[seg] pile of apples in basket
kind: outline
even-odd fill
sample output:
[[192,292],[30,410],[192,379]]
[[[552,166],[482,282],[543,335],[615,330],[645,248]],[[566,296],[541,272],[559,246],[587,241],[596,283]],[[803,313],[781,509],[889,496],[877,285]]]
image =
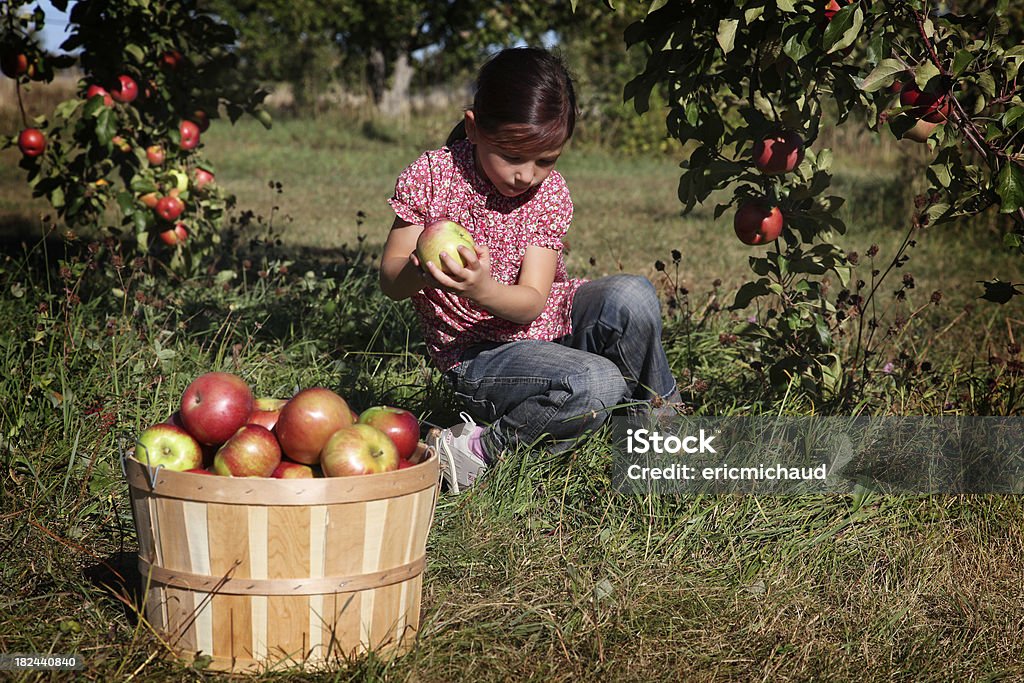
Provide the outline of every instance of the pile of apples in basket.
[[256,398],[244,379],[227,372],[209,372],[194,379],[183,393],[179,410],[165,422],[145,429],[138,437],[133,456],[145,465],[179,471],[237,477],[311,478],[372,474],[410,467],[418,445],[420,428],[416,416],[404,409],[387,406],[372,406],[357,416],[342,397],[328,388],[316,387],[301,390],[289,399]]

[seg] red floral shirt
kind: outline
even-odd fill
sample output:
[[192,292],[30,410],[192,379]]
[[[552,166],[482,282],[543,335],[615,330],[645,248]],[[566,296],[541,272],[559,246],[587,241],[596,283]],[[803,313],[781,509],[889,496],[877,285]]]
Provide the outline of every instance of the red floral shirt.
[[527,339],[552,340],[571,332],[571,304],[576,291],[585,280],[568,278],[562,253],[564,237],[571,223],[573,206],[565,181],[557,171],[552,171],[541,185],[519,196],[510,198],[502,195],[487,178],[478,174],[474,160],[474,146],[466,139],[438,150],[425,152],[398,176],[394,195],[388,202],[400,218],[413,224],[425,224],[438,219],[452,219],[469,231],[475,242],[489,248],[492,278],[509,286],[517,282],[527,247],[532,245],[559,251],[554,281],[544,310],[533,322],[520,324],[497,317],[465,298],[439,289],[425,288],[411,298],[420,320],[429,355],[440,370],[445,371],[457,365],[464,351],[473,344],[488,341],[507,341]]

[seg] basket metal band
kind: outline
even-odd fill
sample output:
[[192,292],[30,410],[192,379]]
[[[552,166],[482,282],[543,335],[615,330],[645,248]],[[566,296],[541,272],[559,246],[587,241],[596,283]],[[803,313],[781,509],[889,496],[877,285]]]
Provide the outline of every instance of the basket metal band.
[[290,579],[267,579],[215,577],[168,569],[152,564],[140,557],[137,566],[145,582],[147,576],[153,582],[176,588],[217,594],[286,596],[291,595],[315,595],[366,590],[395,584],[414,578],[422,573],[425,567],[425,555],[409,563],[381,571],[346,577],[333,577]]

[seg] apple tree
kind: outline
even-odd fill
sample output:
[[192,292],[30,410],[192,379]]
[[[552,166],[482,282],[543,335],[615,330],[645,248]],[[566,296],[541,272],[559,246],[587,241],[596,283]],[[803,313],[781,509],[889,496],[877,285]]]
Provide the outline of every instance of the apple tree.
[[269,127],[269,115],[261,106],[265,93],[237,77],[232,50],[236,31],[215,17],[198,11],[195,0],[164,2],[149,0],[53,0],[51,4],[60,11],[69,10],[69,36],[60,47],[62,54],[49,55],[34,38],[46,19],[38,5],[30,11],[27,0],[12,0],[3,4],[1,44],[5,75],[16,79],[19,104],[33,80],[53,80],[55,67],[77,66],[86,75],[79,81],[78,95],[55,106],[52,112],[29,120],[22,105],[23,131],[5,139],[7,145],[19,144],[23,155],[21,165],[35,196],[46,198],[69,227],[100,226],[133,243],[144,254],[157,244],[170,246],[164,253],[173,270],[192,271],[220,239],[218,232],[232,199],[214,181],[213,167],[202,153],[201,134],[220,117],[235,121],[248,111]]
[[[742,332],[758,342],[765,371],[773,385],[783,389],[795,380],[814,397],[829,398],[868,363],[859,349],[844,368],[835,339],[840,328],[864,327],[869,299],[878,288],[849,280],[854,256],[834,245],[834,235],[847,229],[839,214],[844,199],[831,191],[831,150],[812,147],[827,112],[839,121],[860,120],[879,133],[923,142],[933,152],[925,191],[918,200],[911,232],[996,208],[1013,219],[999,247],[1021,251],[1024,243],[1024,154],[1021,146],[1024,106],[1019,68],[1024,58],[1024,45],[1014,43],[1019,34],[1006,17],[1009,0],[999,0],[985,13],[956,12],[930,0],[735,0],[709,3],[692,0],[653,1],[644,17],[625,31],[627,45],[645,48],[646,67],[625,85],[624,95],[640,114],[648,110],[652,91],[668,101],[667,132],[693,150],[683,164],[677,193],[686,211],[723,195],[714,215],[731,217],[738,236],[755,249],[749,259],[753,277],[737,293],[732,309],[757,308]],[[1002,302],[1024,292],[1024,286],[995,279],[985,282],[985,298]],[[830,276],[841,283],[830,297],[823,279]],[[882,276],[903,265],[905,247]]]

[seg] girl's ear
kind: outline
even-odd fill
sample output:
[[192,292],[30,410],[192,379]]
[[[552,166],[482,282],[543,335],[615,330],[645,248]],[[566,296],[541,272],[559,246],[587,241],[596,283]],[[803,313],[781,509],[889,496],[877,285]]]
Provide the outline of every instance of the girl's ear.
[[474,144],[478,144],[478,135],[475,122],[475,116],[473,111],[470,109],[465,111],[464,118],[464,125],[467,139]]

